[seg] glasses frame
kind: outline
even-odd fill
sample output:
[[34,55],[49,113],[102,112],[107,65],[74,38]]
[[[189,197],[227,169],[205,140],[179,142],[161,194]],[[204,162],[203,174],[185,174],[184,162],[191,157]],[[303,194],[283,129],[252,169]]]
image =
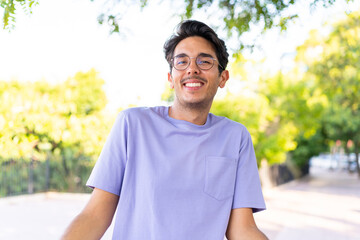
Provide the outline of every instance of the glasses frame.
[[[211,56],[205,56],[201,54],[195,57],[191,57],[185,54],[181,54],[181,56],[175,56],[175,57],[170,59],[171,61],[172,67],[179,71],[183,71],[187,69],[190,66],[191,62],[191,59],[196,59],[195,61],[196,66],[200,69],[205,71],[208,70],[212,69],[215,64],[215,61],[217,61],[219,66],[224,70],[224,68],[219,62],[217,59]],[[214,61],[211,67],[207,69],[203,69],[202,67],[198,65],[197,60],[198,57],[208,57]],[[188,57],[190,60],[188,63],[188,65],[183,69],[178,69],[175,67],[174,60],[178,57]]]

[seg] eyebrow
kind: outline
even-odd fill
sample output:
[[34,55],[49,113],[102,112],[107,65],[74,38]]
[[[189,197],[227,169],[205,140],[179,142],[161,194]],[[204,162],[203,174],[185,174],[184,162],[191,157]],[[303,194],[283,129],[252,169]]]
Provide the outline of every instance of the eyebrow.
[[201,53],[197,56],[208,57],[214,58],[213,57],[211,54],[205,53]]
[[[213,58],[214,57],[210,54],[206,53],[201,53],[199,54],[198,55],[198,56],[207,57],[209,57]],[[188,56],[188,55],[184,53],[181,53],[175,56],[173,57],[175,58]]]

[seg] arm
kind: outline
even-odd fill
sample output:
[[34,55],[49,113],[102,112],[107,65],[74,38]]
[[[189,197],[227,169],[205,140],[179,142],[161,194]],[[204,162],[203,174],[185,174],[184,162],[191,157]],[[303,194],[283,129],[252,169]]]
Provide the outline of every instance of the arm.
[[61,239],[63,240],[92,239],[100,239],[110,225],[118,203],[119,196],[99,189],[95,188],[88,203],[82,211],[72,222],[66,230],[64,234]]
[[257,227],[255,221],[253,217],[253,213],[251,208],[239,208],[231,210],[231,213],[226,233],[227,240],[269,240]]

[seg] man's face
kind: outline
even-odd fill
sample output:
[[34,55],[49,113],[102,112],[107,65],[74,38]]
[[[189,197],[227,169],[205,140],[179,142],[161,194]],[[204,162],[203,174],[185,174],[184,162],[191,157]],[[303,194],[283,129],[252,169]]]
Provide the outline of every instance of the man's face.
[[214,48],[211,43],[202,37],[195,36],[193,37],[189,37],[179,42],[174,51],[174,58],[178,56],[185,55],[189,56],[191,59],[190,64],[186,70],[178,70],[173,67],[172,72],[168,74],[168,81],[170,82],[170,86],[175,89],[176,96],[175,101],[184,107],[197,108],[210,108],[212,102],[218,88],[219,87],[223,88],[229,77],[229,73],[225,69],[220,75],[218,68],[218,61],[215,61],[214,66],[207,70],[203,70],[198,67],[195,60],[197,56],[202,55],[212,56],[213,58],[217,59]]

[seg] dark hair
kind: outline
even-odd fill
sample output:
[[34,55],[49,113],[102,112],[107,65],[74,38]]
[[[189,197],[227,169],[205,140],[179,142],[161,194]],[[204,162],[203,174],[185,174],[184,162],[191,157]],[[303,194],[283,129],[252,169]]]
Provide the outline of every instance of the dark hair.
[[[214,46],[216,54],[217,59],[219,63],[218,69],[220,73],[225,70],[228,62],[228,58],[229,54],[227,53],[227,49],[223,40],[219,39],[215,31],[205,24],[201,22],[193,20],[186,20],[182,22],[177,26],[177,31],[166,41],[164,45],[164,49],[165,57],[168,62],[170,66],[170,73],[172,69],[172,63],[171,59],[173,58],[173,54],[176,47],[179,42],[189,37],[196,36],[202,37],[210,42]],[[224,67],[223,69],[220,65]]]

